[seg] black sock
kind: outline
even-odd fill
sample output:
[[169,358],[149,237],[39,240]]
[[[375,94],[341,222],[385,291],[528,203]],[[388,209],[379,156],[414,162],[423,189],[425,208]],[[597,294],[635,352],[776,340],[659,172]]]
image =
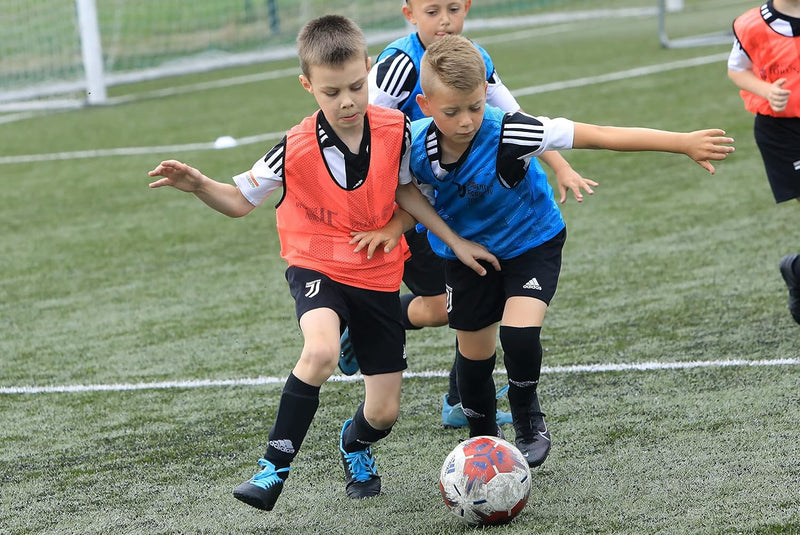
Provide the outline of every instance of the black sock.
[[408,314],[408,309],[410,304],[417,296],[412,293],[408,293],[400,296],[401,307],[402,313],[402,317],[401,317],[403,325],[406,330],[418,330],[423,328],[419,327],[411,323]]
[[342,446],[346,453],[350,453],[366,449],[370,445],[386,437],[391,431],[391,427],[384,430],[378,430],[372,427],[367,421],[363,412],[363,402],[358,408],[353,418],[353,422],[345,429]]
[[476,361],[467,359],[459,352],[457,356],[457,376],[458,390],[461,395],[462,406],[470,428],[470,436],[489,435],[494,437],[497,433],[495,388],[492,374],[497,356],[493,354],[488,360]]
[[513,414],[522,414],[529,409],[537,390],[542,362],[542,348],[540,338],[541,327],[518,327],[500,326],[500,340],[504,353],[504,360],[509,382],[508,398]]
[[[278,468],[289,466],[299,450],[313,419],[319,404],[319,396],[320,388],[304,383],[291,373],[286,382],[280,400],[276,420],[269,433],[269,443],[264,457]],[[288,472],[284,472],[280,477],[288,476]]]
[[458,344],[457,337],[456,339],[456,354],[449,375],[449,386],[447,398],[447,403],[452,406],[458,404],[461,400],[460,395],[458,390],[457,379]]

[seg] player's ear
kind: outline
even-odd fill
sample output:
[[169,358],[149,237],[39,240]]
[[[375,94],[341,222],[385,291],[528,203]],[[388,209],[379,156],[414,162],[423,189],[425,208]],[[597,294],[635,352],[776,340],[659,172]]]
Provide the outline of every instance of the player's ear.
[[417,25],[417,22],[409,5],[407,3],[402,6],[402,12],[407,21],[411,24],[415,26]]
[[484,98],[486,98],[488,90],[488,85],[489,85],[488,81],[485,81],[484,84]]
[[310,81],[305,75],[301,74],[299,77],[299,80],[304,89],[309,92],[313,94],[313,88]]
[[371,68],[372,64],[372,58],[369,56],[367,56],[366,59],[366,68],[367,72],[369,72]]
[[429,103],[427,99],[424,94],[418,94],[416,97],[417,104],[424,115],[428,117],[432,115],[431,112]]
[[471,6],[472,0],[465,0],[464,3],[464,12],[466,16]]

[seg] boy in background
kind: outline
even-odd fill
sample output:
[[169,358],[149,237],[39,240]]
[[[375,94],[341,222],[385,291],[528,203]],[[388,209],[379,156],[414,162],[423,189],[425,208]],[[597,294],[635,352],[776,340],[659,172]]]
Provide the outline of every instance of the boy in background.
[[[416,31],[391,43],[382,51],[369,75],[370,103],[401,110],[412,120],[424,118],[415,98],[421,93],[419,73],[422,55],[431,44],[446,35],[461,35],[466,17],[472,4],[471,0],[406,0],[402,12],[407,21],[416,27]],[[406,262],[403,280],[411,292],[401,295],[404,327],[408,330],[447,325],[447,316],[443,260],[433,253],[423,229],[419,228],[407,231],[405,237],[412,254]],[[565,159],[553,151],[539,155],[554,171],[560,190],[562,204],[566,199],[566,190],[570,188],[578,201],[582,201],[581,187],[590,193],[597,183],[583,178],[574,171]],[[475,43],[482,56],[487,72],[487,103],[508,112],[520,111],[520,106],[507,87],[502,83],[487,52]],[[456,384],[455,360],[450,370],[448,391],[443,397],[441,417],[443,426],[456,428],[467,426]],[[340,360],[340,369],[347,374],[355,373],[355,351],[345,331],[342,340],[343,351]],[[498,409],[496,417],[499,424],[511,423],[511,415]],[[530,164],[542,170],[537,160]],[[506,391],[501,389],[498,396]]]
[[[746,109],[754,114],[754,137],[763,159],[768,180],[776,203],[800,198],[800,97],[795,89],[800,87],[800,0],[771,0],[760,6],[749,10],[734,20],[733,27],[736,38],[728,60],[728,76],[738,87]],[[779,268],[789,290],[788,306],[793,319],[800,324],[800,254],[789,254],[780,259]]]
[[[428,118],[412,122],[412,175],[428,190],[427,195],[444,221],[463,237],[480,243],[498,258],[501,268],[479,279],[461,267],[447,244],[427,233],[433,251],[445,260],[449,326],[457,331],[457,385],[472,436],[496,434],[494,371],[498,331],[508,377],[508,395],[515,431],[515,443],[533,467],[543,464],[551,448],[537,393],[542,361],[540,334],[546,310],[557,288],[566,228],[545,173],[532,164],[532,158],[547,150],[586,148],[625,151],[660,151],[686,154],[713,174],[715,168],[708,160],[723,160],[733,149],[721,129],[679,133],[640,128],[603,127],[557,118],[533,117],[520,112],[510,113],[486,105],[487,85],[483,57],[470,41],[460,36],[446,36],[431,44],[423,56],[420,73],[423,94],[416,97],[421,110]],[[385,239],[371,232],[357,236],[362,244]],[[400,238],[383,242],[388,251]]]
[[194,195],[215,210],[231,217],[245,216],[281,186],[284,194],[275,208],[282,255],[289,265],[286,273],[304,343],[299,360],[286,381],[258,473],[235,488],[233,497],[261,510],[272,510],[318,408],[321,386],[336,368],[340,349],[339,338],[345,323],[360,348],[358,363],[364,374],[365,399],[341,428],[339,450],[344,469],[347,495],[351,498],[375,497],[382,487],[371,445],[388,435],[398,416],[402,370],[406,368],[405,335],[400,319],[399,288],[407,249],[404,243],[390,252],[357,253],[350,244],[352,232],[396,227],[395,202],[452,245],[476,270],[486,271],[474,258],[497,262],[484,248],[460,239],[443,222],[411,181],[408,164],[410,136],[408,120],[400,111],[368,105],[367,78],[369,63],[364,35],[348,18],[332,15],[307,22],[298,37],[298,54],[302,67],[301,84],[315,98],[320,110],[290,130],[284,138],[249,170],[232,178],[236,185],[218,182],[185,164],[172,160],[162,162],[148,175],[163,177],[149,184],[153,188],[171,186]]

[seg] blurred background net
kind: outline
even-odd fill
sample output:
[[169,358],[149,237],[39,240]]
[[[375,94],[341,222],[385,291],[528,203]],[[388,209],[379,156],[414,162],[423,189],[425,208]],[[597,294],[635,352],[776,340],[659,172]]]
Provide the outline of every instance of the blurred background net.
[[[102,68],[102,83],[106,86],[290,57],[298,30],[309,19],[328,13],[339,13],[354,19],[364,30],[371,44],[384,42],[411,30],[401,14],[402,0],[134,0],[0,0],[0,103],[68,95],[78,99],[84,98],[87,85],[81,42],[86,40],[79,23],[78,7],[90,3],[95,8],[100,47],[95,51]],[[568,20],[573,16],[596,16],[599,24],[608,24],[615,10],[638,10],[653,27],[653,39],[658,39],[659,29],[675,42],[687,36],[729,32],[732,18],[752,4],[735,0],[560,0],[475,0],[468,17],[466,31],[500,27],[530,26]]]

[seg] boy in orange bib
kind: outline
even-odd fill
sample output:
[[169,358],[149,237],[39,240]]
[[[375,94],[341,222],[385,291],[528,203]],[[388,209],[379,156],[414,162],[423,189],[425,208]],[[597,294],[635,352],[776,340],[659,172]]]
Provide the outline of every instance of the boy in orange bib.
[[346,324],[359,356],[359,366],[364,376],[365,400],[344,424],[339,437],[339,450],[344,469],[347,495],[353,499],[378,495],[381,485],[371,445],[388,435],[398,416],[402,373],[406,367],[405,334],[400,315],[399,289],[408,248],[402,243],[389,251],[356,248],[352,234],[386,227],[400,234],[413,216],[458,251],[459,257],[481,275],[487,271],[476,260],[485,260],[498,267],[496,259],[481,246],[462,239],[451,231],[412,182],[409,169],[410,125],[402,112],[368,105],[367,75],[370,65],[363,33],[351,20],[334,14],[308,22],[298,36],[298,54],[302,67],[301,86],[313,96],[321,109],[298,125],[249,170],[234,177],[235,185],[214,181],[188,165],[172,160],[162,162],[148,175],[163,177],[150,184],[152,188],[171,186],[193,194],[214,209],[231,217],[243,217],[281,186],[284,194],[277,206],[277,224],[282,256],[289,265],[286,272],[304,342],[300,358],[286,381],[258,473],[234,489],[234,497],[261,510],[272,510],[318,407],[320,389],[338,365],[340,335]]

